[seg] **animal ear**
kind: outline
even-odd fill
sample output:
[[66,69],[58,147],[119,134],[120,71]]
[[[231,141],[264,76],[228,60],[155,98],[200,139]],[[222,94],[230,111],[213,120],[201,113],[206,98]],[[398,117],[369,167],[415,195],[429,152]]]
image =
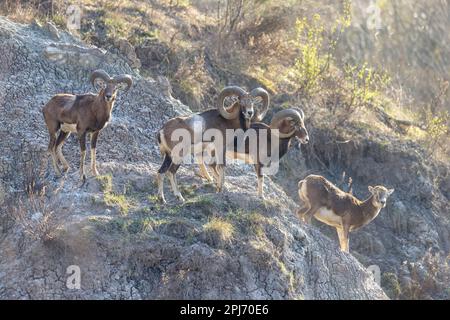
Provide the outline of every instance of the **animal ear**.
[[388,189],[388,195],[391,195],[395,190],[396,189]]
[[372,186],[368,186],[369,193],[370,192],[373,194],[375,191],[373,187]]

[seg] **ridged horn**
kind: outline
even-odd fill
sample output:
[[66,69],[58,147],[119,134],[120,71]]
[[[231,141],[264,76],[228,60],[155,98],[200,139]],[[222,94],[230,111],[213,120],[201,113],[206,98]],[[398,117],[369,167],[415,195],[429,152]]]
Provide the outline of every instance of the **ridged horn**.
[[95,82],[97,79],[101,79],[106,82],[110,81],[111,79],[111,78],[108,73],[101,69],[97,69],[99,70],[96,70],[91,74],[90,81],[94,88],[95,88]]
[[[278,112],[274,115],[271,121],[270,127],[274,129],[278,129],[278,126],[281,121],[287,119],[291,119],[297,122],[298,122],[302,121],[302,117],[298,110],[292,109],[286,109]],[[291,137],[294,133],[295,129],[288,133],[284,133],[280,132],[279,134],[280,138],[287,138]]]
[[254,121],[258,121],[258,122],[262,121],[265,116],[266,115],[269,108],[270,100],[268,92],[265,89],[261,88],[255,88],[249,93],[253,97],[260,97],[262,100],[262,108],[261,110],[257,110],[255,115],[254,117]]
[[303,110],[301,108],[297,107],[294,107],[290,109],[292,109],[298,111],[300,115],[302,120],[304,121],[305,120],[305,116]]
[[241,88],[237,86],[228,86],[223,89],[219,95],[217,108],[222,117],[228,120],[235,119],[238,117],[240,110],[239,108],[236,108],[230,112],[224,107],[224,101],[226,97],[235,95],[239,97],[240,98],[243,96],[247,95],[247,92]]
[[131,76],[127,74],[120,74],[122,75],[118,75],[113,78],[113,81],[118,84],[119,83],[126,83],[127,85],[125,91],[127,91],[130,89],[133,84],[133,80]]

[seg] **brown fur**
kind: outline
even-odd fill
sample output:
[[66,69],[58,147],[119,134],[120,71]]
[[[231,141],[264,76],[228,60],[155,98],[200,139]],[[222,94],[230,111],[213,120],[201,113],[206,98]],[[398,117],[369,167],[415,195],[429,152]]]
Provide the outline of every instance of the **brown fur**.
[[92,132],[103,129],[105,125],[110,119],[115,98],[114,96],[112,102],[106,102],[104,99],[104,89],[98,95],[92,94],[76,95],[74,103],[67,107],[74,95],[68,94],[59,94],[55,96],[44,106],[43,110],[44,116],[47,126],[55,126],[62,123],[77,124],[77,130]]
[[[279,160],[285,155],[291,146],[293,138],[297,138],[302,143],[307,143],[309,140],[308,132],[302,119],[300,123],[296,123],[291,120],[286,119],[279,122],[279,124],[274,128],[264,123],[256,122],[251,124],[250,128],[256,130],[257,142],[257,146],[261,144],[262,135],[260,134],[261,130],[267,130],[267,141],[265,142],[267,146],[267,158],[263,159],[260,158],[260,151],[257,152],[257,159],[251,159],[255,165],[255,171],[257,176],[258,184],[257,190],[258,196],[263,197],[263,187],[264,177],[262,173],[263,163],[267,163],[272,156],[271,153],[271,129],[278,129],[280,133],[288,133],[293,132],[290,137],[280,138],[277,142],[279,145]],[[237,149],[237,141],[235,141],[234,150],[233,154],[229,153],[227,154],[235,159],[242,158],[242,155],[238,154]],[[248,140],[245,146],[245,154],[247,155],[251,152]],[[223,166],[213,166],[214,171],[223,171]],[[223,181],[218,180],[217,184],[223,184]],[[223,178],[225,174],[221,174]],[[217,174],[215,174],[216,178]]]
[[[62,124],[71,124],[76,125],[76,129],[80,144],[81,153],[80,174],[83,182],[86,178],[84,171],[84,163],[86,148],[86,137],[87,133],[91,133],[91,154],[92,170],[94,175],[97,174],[95,162],[95,152],[97,139],[100,130],[104,128],[110,119],[117,92],[113,84],[108,84],[106,88],[101,90],[98,95],[92,94],[75,95],[67,94],[60,94],[56,95],[44,106],[43,111],[44,118],[49,132],[50,138],[48,149],[52,156],[55,170],[58,176],[61,173],[57,163],[58,158],[62,162],[65,171],[69,169],[68,163],[63,157],[61,149],[65,139],[70,135],[70,133],[61,131]],[[111,95],[111,101],[105,101],[105,94]]]
[[[177,162],[181,159],[173,159],[172,150],[180,141],[172,141],[171,138],[174,131],[178,129],[185,129],[191,134],[191,142],[194,142],[193,120],[201,121],[203,125],[202,128],[204,132],[209,129],[216,129],[222,132],[224,137],[227,129],[241,129],[246,130],[248,126],[248,120],[243,117],[247,111],[247,107],[243,107],[237,100],[229,109],[230,114],[236,108],[241,109],[237,118],[228,120],[222,117],[217,109],[208,110],[201,113],[186,117],[178,117],[168,120],[159,132],[157,138],[161,153],[164,157],[163,163],[158,171],[158,194],[161,201],[165,202],[163,187],[163,178],[167,171],[174,194],[182,201],[184,200],[178,188],[175,175],[180,165],[181,164]],[[207,171],[203,171],[204,164],[198,161],[203,174],[207,175],[208,180],[212,180]],[[252,111],[253,106],[251,105]]]
[[313,216],[317,219],[332,226],[336,227],[340,240],[341,249],[348,252],[348,233],[358,229],[366,225],[376,218],[380,211],[385,205],[387,197],[395,190],[389,190],[382,186],[370,187],[369,190],[372,194],[367,200],[361,201],[352,195],[341,190],[322,176],[310,175],[299,182],[299,197],[304,202],[304,206],[298,210],[299,216],[305,221],[310,221]]

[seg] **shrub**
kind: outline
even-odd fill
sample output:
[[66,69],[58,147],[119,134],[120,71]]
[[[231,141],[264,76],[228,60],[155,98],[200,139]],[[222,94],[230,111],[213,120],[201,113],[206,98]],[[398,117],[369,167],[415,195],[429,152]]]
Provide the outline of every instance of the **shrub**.
[[[305,97],[310,97],[319,92],[322,86],[322,80],[329,69],[331,60],[335,51],[337,42],[344,28],[348,27],[351,21],[350,8],[351,2],[347,0],[343,1],[344,10],[338,17],[329,31],[325,30],[325,23],[319,14],[314,14],[311,20],[305,18],[297,19],[295,27],[296,33],[296,38],[293,42],[293,46],[299,49],[299,56],[295,59],[293,67],[288,72],[288,79],[298,86],[298,91],[302,93]],[[327,33],[330,40],[327,41]]]
[[64,219],[61,211],[57,210],[60,206],[58,202],[53,201],[45,196],[31,194],[26,197],[16,199],[14,207],[10,207],[10,213],[15,222],[22,228],[24,233],[29,236],[34,240],[39,240],[45,242],[55,238],[58,230],[62,225]]

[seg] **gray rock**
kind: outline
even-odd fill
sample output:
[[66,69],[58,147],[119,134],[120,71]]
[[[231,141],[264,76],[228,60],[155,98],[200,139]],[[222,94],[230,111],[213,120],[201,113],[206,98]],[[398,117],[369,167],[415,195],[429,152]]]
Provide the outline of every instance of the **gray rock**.
[[[50,224],[38,224],[53,237],[33,239],[25,231],[37,231],[32,223],[17,223],[0,235],[0,299],[156,299],[160,298],[203,299],[387,299],[386,295],[366,270],[352,255],[341,253],[336,244],[316,230],[300,223],[294,212],[296,205],[277,184],[267,179],[268,200],[263,203],[256,195],[256,180],[251,168],[229,167],[225,193],[217,194],[192,173],[192,167],[184,166],[179,170],[179,180],[188,201],[182,206],[167,192],[168,205],[161,205],[153,198],[156,191],[154,176],[162,160],[155,150],[155,134],[167,119],[179,114],[190,114],[190,109],[171,97],[169,88],[161,90],[161,81],[140,77],[129,64],[127,58],[85,45],[65,32],[59,31],[60,41],[38,27],[21,25],[0,17],[0,113],[0,149],[9,151],[0,153],[0,177],[5,190],[21,190],[29,184],[31,177],[47,187],[45,195],[26,199],[25,205],[38,206]],[[76,137],[70,137],[64,145],[64,152],[72,168],[61,179],[55,179],[46,152],[48,138],[41,112],[42,105],[58,92],[83,93],[92,90],[88,81],[90,72],[101,67],[111,74],[128,73],[133,75],[135,84],[127,94],[119,94],[113,113],[113,120],[100,134],[97,150],[99,174],[111,174],[113,187],[106,191],[95,178],[89,177],[85,185],[81,185],[78,176],[79,149]],[[226,239],[217,234],[203,235],[202,230],[211,217],[219,217],[232,225],[232,236]],[[67,266],[78,265],[81,271],[81,290],[66,288]],[[1,217],[9,218],[14,202],[1,206]]]

